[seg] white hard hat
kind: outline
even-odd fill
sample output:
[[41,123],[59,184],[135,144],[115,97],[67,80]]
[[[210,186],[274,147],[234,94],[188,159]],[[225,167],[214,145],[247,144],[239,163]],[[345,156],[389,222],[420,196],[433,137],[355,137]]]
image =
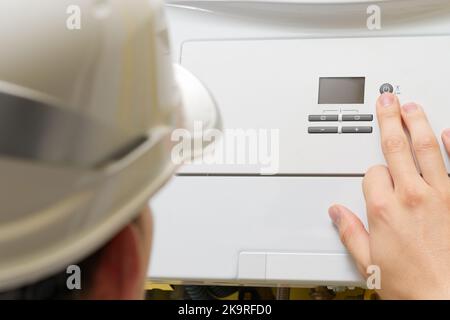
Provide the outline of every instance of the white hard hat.
[[204,86],[191,74],[179,66],[173,67],[170,55],[168,33],[161,0],[1,0],[0,6],[0,292],[42,279],[84,258],[100,247],[137,215],[148,200],[176,170],[177,164],[171,160],[172,133],[175,128],[193,128],[194,120],[202,121],[205,131],[219,126],[219,118],[214,101]]

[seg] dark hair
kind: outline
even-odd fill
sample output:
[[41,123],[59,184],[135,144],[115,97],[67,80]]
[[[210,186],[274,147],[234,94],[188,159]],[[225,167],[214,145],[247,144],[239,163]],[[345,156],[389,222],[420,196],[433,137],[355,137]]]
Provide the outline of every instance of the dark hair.
[[64,270],[47,278],[31,284],[4,292],[0,292],[0,300],[65,300],[80,299],[84,297],[91,287],[91,280],[99,258],[102,250],[99,250],[81,262],[76,264],[80,267],[82,273],[81,282],[81,290],[71,290],[67,288],[67,279],[70,275]]

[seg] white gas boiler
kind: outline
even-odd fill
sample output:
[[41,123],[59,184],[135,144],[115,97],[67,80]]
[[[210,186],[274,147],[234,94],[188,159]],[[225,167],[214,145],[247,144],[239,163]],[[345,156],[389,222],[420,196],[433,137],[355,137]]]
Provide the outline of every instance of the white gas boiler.
[[[264,157],[254,157],[253,161],[198,162],[185,166],[151,204],[155,215],[155,234],[149,276],[154,281],[175,283],[286,286],[358,286],[364,284],[327,214],[329,206],[335,203],[344,204],[356,212],[366,222],[366,213],[361,184],[365,171],[373,165],[383,163],[374,104],[381,92],[395,92],[403,102],[414,101],[423,105],[437,135],[450,124],[450,0],[329,1],[273,0],[221,1],[177,0],[167,2],[174,60],[192,72],[209,88],[220,108],[224,130],[248,133],[249,155],[252,141],[264,140],[267,144]],[[226,145],[234,136],[224,134],[221,144]]]

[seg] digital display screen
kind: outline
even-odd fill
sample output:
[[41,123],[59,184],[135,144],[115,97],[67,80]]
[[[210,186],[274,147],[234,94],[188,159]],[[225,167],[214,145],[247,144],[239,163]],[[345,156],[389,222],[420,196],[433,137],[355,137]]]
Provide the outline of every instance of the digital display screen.
[[364,104],[365,92],[365,77],[324,77],[320,78],[319,89],[319,104]]

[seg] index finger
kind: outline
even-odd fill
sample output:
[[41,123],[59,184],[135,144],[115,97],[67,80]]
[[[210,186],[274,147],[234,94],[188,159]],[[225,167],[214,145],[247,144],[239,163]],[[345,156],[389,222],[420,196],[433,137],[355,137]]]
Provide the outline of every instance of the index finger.
[[381,95],[377,102],[377,115],[380,129],[381,137],[382,150],[395,186],[409,184],[412,180],[420,178],[419,174],[416,167],[409,142],[404,130],[402,121],[400,105],[398,98],[394,95],[390,93],[386,93]]

